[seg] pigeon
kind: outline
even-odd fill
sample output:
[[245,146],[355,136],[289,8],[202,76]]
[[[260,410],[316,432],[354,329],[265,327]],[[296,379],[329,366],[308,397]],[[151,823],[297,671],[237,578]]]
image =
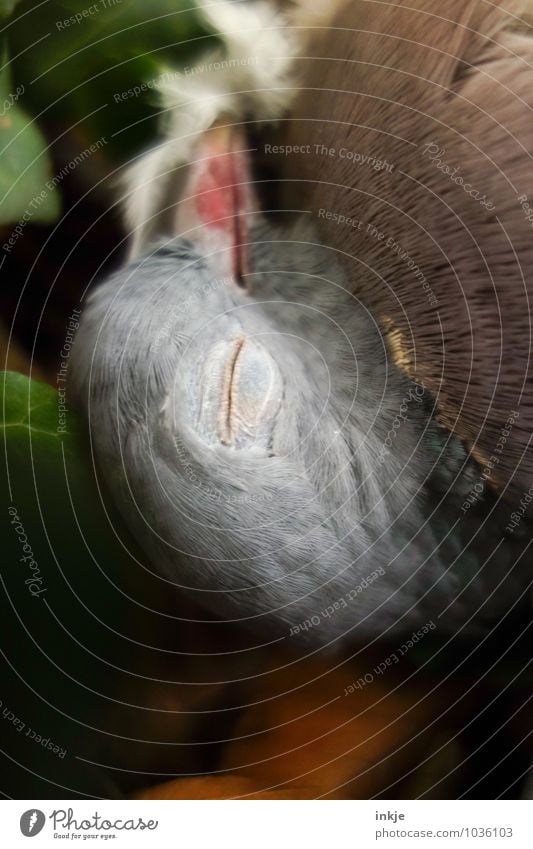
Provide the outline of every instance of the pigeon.
[[[125,191],[127,220],[131,231],[129,260],[90,293],[84,306],[69,365],[69,395],[85,417],[97,474],[152,567],[174,587],[215,616],[256,631],[264,639],[323,648],[408,634],[417,640],[431,632],[477,638],[525,601],[530,582],[527,555],[531,534],[528,516],[512,519],[513,507],[487,480],[490,476],[462,434],[448,426],[433,382],[413,377],[398,359],[379,314],[355,288],[339,249],[322,238],[318,217],[296,204],[265,210],[263,181],[258,177],[254,133],[279,132],[282,117],[291,111],[298,86],[292,74],[297,52],[282,14],[266,4],[238,4],[219,2],[204,9],[207,20],[223,34],[223,46],[203,62],[204,71],[161,84],[167,111],[166,138],[131,167]],[[503,423],[510,432],[517,424],[511,409]]]

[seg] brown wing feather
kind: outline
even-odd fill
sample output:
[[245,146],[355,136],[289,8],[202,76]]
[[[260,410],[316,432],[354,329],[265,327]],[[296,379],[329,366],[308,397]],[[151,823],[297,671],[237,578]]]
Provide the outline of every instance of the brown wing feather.
[[[392,350],[404,367],[437,394],[443,421],[463,437],[483,466],[493,457],[492,482],[512,497],[521,497],[533,481],[533,450],[529,447],[533,426],[531,347],[531,305],[533,301],[533,226],[518,198],[526,196],[533,207],[533,41],[518,15],[522,4],[471,0],[401,0],[394,2],[351,0],[335,16],[330,28],[316,27],[297,67],[301,88],[289,121],[284,122],[279,142],[311,146],[281,159],[286,207],[312,210],[325,242],[341,255],[354,290],[388,329]],[[366,155],[393,167],[379,171],[360,160]],[[361,225],[336,223],[327,213],[344,215],[361,221]],[[359,162],[342,155],[343,148],[361,155]],[[436,157],[431,143],[444,151]],[[509,429],[508,417],[519,412]]]

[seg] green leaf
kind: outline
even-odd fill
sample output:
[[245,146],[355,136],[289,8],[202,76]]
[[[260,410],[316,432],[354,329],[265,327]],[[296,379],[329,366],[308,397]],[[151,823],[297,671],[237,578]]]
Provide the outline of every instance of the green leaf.
[[[55,187],[50,188],[46,185],[51,175],[50,165],[45,139],[35,123],[15,101],[0,105],[0,224],[7,224],[16,222],[35,223],[48,223],[55,220],[60,212],[59,196]],[[7,65],[1,76],[8,73]]]
[[[216,40],[207,31],[190,0],[124,0],[120,3],[87,3],[82,0],[54,0],[35,6],[34,0],[23,0],[18,9],[21,17],[10,25],[9,38],[14,84],[25,86],[24,106],[39,117],[40,124],[55,133],[76,125],[75,131],[69,131],[72,147],[81,151],[103,135],[108,141],[100,153],[106,163],[122,163],[152,143],[157,135],[159,105],[152,84],[163,68],[179,69],[191,64],[198,53],[208,50]],[[120,95],[144,84],[141,93],[120,99]],[[95,12],[83,17],[83,12],[92,8]],[[78,15],[79,24],[69,20]]]
[[3,400],[0,426],[4,441],[7,478],[12,499],[31,504],[31,511],[35,512],[35,502],[41,503],[54,529],[62,525],[61,518],[55,512],[64,498],[66,502],[75,491],[77,497],[95,499],[95,486],[90,474],[90,469],[80,437],[82,428],[77,416],[69,410],[64,393],[59,394],[53,387],[14,372],[0,372],[0,396]]
[[4,396],[5,405],[2,417],[2,425],[4,429],[12,428],[27,431],[32,431],[35,437],[59,439],[57,427],[58,405],[58,393],[49,385],[28,378],[24,375],[13,372],[2,372],[2,392]]
[[73,498],[79,501],[97,501],[98,497],[87,452],[82,437],[83,428],[76,414],[70,410],[66,396],[62,389],[58,392],[51,386],[13,372],[0,372],[0,394],[3,403],[0,421],[9,490],[12,500],[27,505],[26,511],[35,514],[35,508],[42,504],[42,518],[47,518],[53,536],[58,528],[63,529],[65,511]]
[[0,20],[9,17],[17,4],[21,1],[19,0],[0,0]]
[[36,124],[19,105],[18,100],[24,92],[24,86],[13,89],[11,79],[11,68],[7,56],[7,51],[1,51],[2,61],[0,72],[0,225],[17,222],[26,224],[32,222],[48,223],[56,219],[60,212],[59,196],[55,187],[49,188],[46,184],[51,174],[46,142]]
[[[25,530],[45,580],[46,590],[41,597],[51,600],[69,597],[73,589],[83,597],[92,611],[98,606],[102,597],[106,599],[107,611],[119,619],[126,600],[119,593],[113,593],[113,586],[122,583],[122,574],[130,574],[132,570],[125,551],[116,534],[125,539],[120,522],[98,485],[81,421],[70,407],[67,396],[48,385],[14,372],[0,372],[2,462],[4,466],[9,506],[8,524],[13,524],[10,517],[16,514]],[[20,541],[11,529],[5,537],[3,554],[10,552],[11,556],[3,559],[1,572],[22,604],[35,605],[21,576],[27,577],[20,559]],[[145,574],[141,568],[129,588],[144,593]],[[108,640],[108,633],[102,634],[98,630],[90,638]],[[125,560],[130,568],[123,571]]]
[[[97,485],[83,425],[76,412],[71,409],[63,380],[59,379],[59,390],[19,373],[0,371],[0,437],[10,500],[17,508],[36,539],[46,530],[46,548],[51,547],[58,561],[68,565],[72,560],[72,552],[76,551],[76,574],[83,581],[83,572],[93,575],[94,561],[85,546],[85,542],[106,569],[110,563],[114,569],[124,555],[116,540],[109,507],[104,508],[101,491]],[[49,552],[41,555],[44,562],[49,557]]]

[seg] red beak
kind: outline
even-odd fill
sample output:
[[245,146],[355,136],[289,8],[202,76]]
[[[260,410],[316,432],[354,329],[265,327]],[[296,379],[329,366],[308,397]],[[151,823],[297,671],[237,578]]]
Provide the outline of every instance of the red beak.
[[189,171],[181,200],[178,205],[175,230],[176,235],[183,236],[200,245],[202,252],[213,257],[216,269],[224,276],[231,275],[241,286],[247,271],[247,259],[250,217],[258,209],[253,188],[248,158],[250,152],[243,133],[232,127],[214,125],[202,138],[197,147],[196,158],[189,166]]

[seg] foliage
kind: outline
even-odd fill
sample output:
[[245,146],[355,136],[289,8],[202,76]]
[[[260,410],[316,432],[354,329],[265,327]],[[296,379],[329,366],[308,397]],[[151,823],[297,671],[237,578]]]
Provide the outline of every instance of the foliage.
[[[4,0],[0,6],[0,21],[4,18],[4,52],[12,58],[0,74],[0,152],[0,224],[19,222],[28,207],[32,210],[32,222],[47,222],[59,216],[60,204],[56,189],[46,190],[46,183],[53,171],[55,143],[76,154],[102,139],[102,154],[109,172],[151,142],[157,131],[158,102],[154,89],[155,78],[170,68],[179,69],[189,62],[194,52],[206,48],[210,38],[201,27],[191,3],[180,0],[99,0],[51,0],[36,5],[33,0]],[[34,200],[44,189],[44,195],[36,210]],[[2,117],[2,102],[6,107]]]

